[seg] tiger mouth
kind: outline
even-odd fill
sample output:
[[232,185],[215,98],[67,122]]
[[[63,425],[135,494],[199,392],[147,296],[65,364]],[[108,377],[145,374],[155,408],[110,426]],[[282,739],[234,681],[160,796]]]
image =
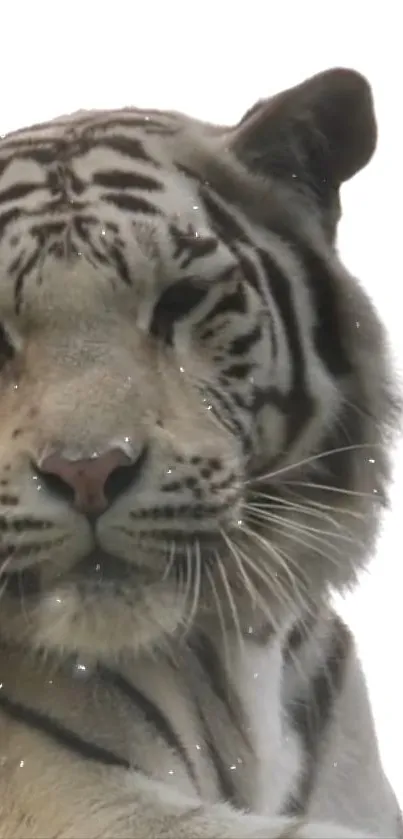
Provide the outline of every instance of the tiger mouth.
[[[215,535],[205,533],[192,536],[192,540],[184,539],[183,534],[176,534],[174,555],[172,555],[172,548],[165,543],[164,548],[161,544],[152,546],[151,552],[159,557],[158,570],[147,564],[125,559],[96,547],[74,565],[66,575],[60,575],[53,580],[52,587],[70,583],[99,589],[122,585],[126,582],[134,584],[155,582],[163,577],[165,569],[169,566],[181,574],[194,561],[196,543],[200,561],[211,564],[215,553],[219,547],[219,541]],[[41,583],[40,566],[8,571],[5,576],[7,594],[18,598],[38,595],[48,588]]]

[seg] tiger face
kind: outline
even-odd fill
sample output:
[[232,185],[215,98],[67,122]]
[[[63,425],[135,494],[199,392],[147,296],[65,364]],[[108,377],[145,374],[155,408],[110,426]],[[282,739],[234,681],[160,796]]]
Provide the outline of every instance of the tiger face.
[[[378,322],[360,289],[338,264],[333,245],[340,183],[368,161],[375,141],[372,107],[365,81],[355,73],[334,70],[255,108],[235,129],[213,129],[175,114],[135,111],[82,114],[17,133],[2,141],[0,193],[0,399],[0,488],[1,634],[34,646],[106,656],[152,646],[202,620],[232,621],[241,632],[318,597],[325,587],[350,582],[374,528],[362,528],[363,513],[382,491],[385,464],[379,453],[381,423],[387,414],[384,361]],[[365,352],[370,346],[379,378],[376,383],[367,372]],[[344,125],[353,99],[362,108],[356,124]]]

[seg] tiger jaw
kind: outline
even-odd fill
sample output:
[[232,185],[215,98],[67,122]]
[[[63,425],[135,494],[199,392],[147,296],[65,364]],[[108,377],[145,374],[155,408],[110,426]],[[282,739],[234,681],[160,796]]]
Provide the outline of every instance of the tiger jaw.
[[10,640],[23,642],[28,639],[33,646],[70,652],[84,652],[103,657],[117,654],[129,647],[133,650],[160,643],[167,635],[171,635],[186,624],[194,595],[191,590],[195,579],[186,580],[194,574],[189,565],[197,552],[197,558],[200,590],[203,565],[211,567],[215,555],[222,546],[222,540],[215,533],[199,532],[190,540],[172,538],[170,544],[165,540],[154,540],[137,548],[130,561],[97,547],[62,570],[55,562],[45,561],[20,569],[9,565],[3,572],[4,587],[0,615],[0,629]]

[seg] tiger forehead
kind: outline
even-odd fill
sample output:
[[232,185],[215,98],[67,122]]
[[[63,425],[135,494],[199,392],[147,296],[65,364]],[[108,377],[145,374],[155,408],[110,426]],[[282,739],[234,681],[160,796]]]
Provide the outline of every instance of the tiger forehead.
[[95,126],[86,116],[83,122],[52,123],[12,135],[8,144],[0,148],[3,164],[0,176],[0,193],[6,215],[8,198],[10,206],[7,224],[0,241],[0,307],[17,311],[32,298],[33,306],[45,298],[45,274],[48,279],[48,303],[51,284],[64,283],[64,295],[72,286],[65,285],[66,265],[72,282],[81,276],[88,289],[80,288],[80,295],[88,294],[91,271],[77,270],[77,260],[88,260],[98,274],[97,294],[108,284],[118,290],[149,296],[161,286],[189,273],[189,264],[196,259],[194,270],[198,276],[211,276],[234,265],[234,257],[211,229],[194,182],[160,153],[166,137],[133,130],[134,115],[126,116],[130,124],[130,159],[111,132],[114,123],[100,117]]

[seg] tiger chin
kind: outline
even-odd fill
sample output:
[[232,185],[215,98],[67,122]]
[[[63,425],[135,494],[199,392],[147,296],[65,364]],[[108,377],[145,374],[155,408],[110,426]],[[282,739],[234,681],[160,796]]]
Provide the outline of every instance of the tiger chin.
[[146,839],[258,839],[401,838],[401,814],[381,762],[364,678],[350,632],[333,610],[330,596],[353,585],[373,549],[389,482],[388,450],[401,412],[383,328],[364,290],[340,263],[336,245],[341,186],[368,163],[376,147],[376,121],[369,83],[357,71],[334,68],[253,106],[234,127],[207,125],[178,113],[149,110],[84,111],[14,132],[0,142],[0,839],[135,837]]

